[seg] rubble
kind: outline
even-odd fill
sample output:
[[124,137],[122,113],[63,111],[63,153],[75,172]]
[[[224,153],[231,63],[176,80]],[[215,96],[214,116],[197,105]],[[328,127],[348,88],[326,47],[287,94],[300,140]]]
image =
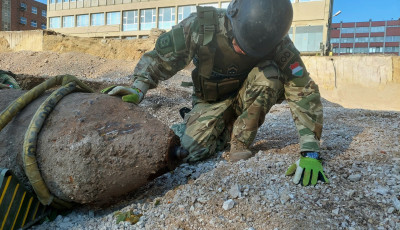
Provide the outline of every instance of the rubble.
[[[85,205],[77,208],[65,216],[61,216],[53,222],[46,222],[32,229],[272,229],[400,229],[399,211],[395,209],[394,197],[399,198],[400,190],[400,180],[398,172],[400,159],[399,143],[400,131],[400,113],[393,111],[378,111],[358,109],[346,109],[337,104],[324,100],[324,128],[321,143],[324,168],[331,184],[318,183],[315,187],[304,187],[292,183],[292,178],[283,176],[287,167],[298,159],[299,146],[297,134],[288,105],[284,103],[273,106],[260,130],[251,149],[256,155],[248,160],[231,164],[221,158],[222,152],[205,161],[194,164],[185,164],[157,178],[112,206],[100,209]],[[190,80],[190,73],[184,69],[170,80],[160,83],[160,87],[149,91],[140,107],[149,112],[167,126],[182,121],[177,111],[182,107],[191,107],[190,99],[191,89],[180,87],[181,82]],[[105,60],[100,71],[110,66],[106,79],[113,83],[129,84],[123,62],[120,68],[114,68],[112,61]],[[0,69],[11,70],[20,75],[29,73],[29,67],[33,73],[37,65],[19,68],[15,59],[11,55],[7,61],[0,57]],[[113,213],[131,210],[136,214],[143,214],[135,225],[125,222],[117,224]],[[232,198],[229,191],[236,184],[241,189],[242,197]],[[230,199],[236,204],[228,211],[224,210],[223,203]],[[61,74],[64,69],[57,70],[49,61],[47,68],[52,69],[53,74]],[[81,68],[90,69],[90,63],[86,63],[85,59],[79,59]],[[359,181],[352,182],[348,176],[360,174]],[[33,55],[22,62],[36,63]],[[387,188],[387,194],[382,189],[377,195],[376,188]],[[60,55],[56,63],[61,63],[64,56]],[[96,75],[97,68],[93,68],[92,76]],[[8,63],[8,69],[1,63]],[[99,80],[93,77],[92,82]]]

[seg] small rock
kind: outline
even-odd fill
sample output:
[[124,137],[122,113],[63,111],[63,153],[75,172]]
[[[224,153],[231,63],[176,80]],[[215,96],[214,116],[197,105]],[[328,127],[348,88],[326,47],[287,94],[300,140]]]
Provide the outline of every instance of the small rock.
[[234,184],[236,185],[233,185],[229,191],[229,196],[230,194],[231,198],[236,198],[241,197],[241,195],[240,188],[238,184]]
[[235,204],[233,200],[231,199],[228,200],[223,203],[223,209],[225,210],[229,210],[233,208]]
[[338,215],[339,213],[339,208],[332,210],[332,212],[334,215]]
[[286,193],[282,193],[280,197],[280,200],[281,204],[285,204],[286,203],[290,200],[290,196]]
[[400,201],[398,200],[396,196],[395,195],[392,199],[394,207],[395,208],[399,211],[400,211]]
[[350,175],[348,178],[349,180],[353,182],[357,182],[360,181],[362,176],[359,174],[352,174],[354,175]]
[[345,192],[346,196],[350,198],[355,194],[355,190],[349,190]]
[[379,187],[376,189],[374,189],[374,193],[375,192],[378,194],[384,195],[388,194],[389,190],[388,188],[383,187]]
[[391,207],[390,207],[387,212],[390,214],[392,214],[395,210],[395,208]]

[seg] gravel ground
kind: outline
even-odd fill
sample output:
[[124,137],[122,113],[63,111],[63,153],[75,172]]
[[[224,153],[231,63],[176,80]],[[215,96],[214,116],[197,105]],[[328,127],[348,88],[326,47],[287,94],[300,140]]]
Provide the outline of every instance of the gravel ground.
[[[377,111],[357,109],[346,109],[336,104],[324,100],[324,128],[321,145],[325,171],[331,182],[327,184],[318,183],[315,187],[303,187],[292,183],[291,178],[283,176],[287,167],[298,159],[299,147],[297,134],[287,103],[282,103],[272,108],[260,130],[251,149],[256,155],[250,159],[232,164],[225,161],[221,156],[222,151],[209,160],[190,165],[185,163],[173,171],[163,175],[139,190],[127,195],[120,202],[108,207],[79,206],[64,216],[59,215],[55,221],[34,226],[32,229],[238,229],[400,229],[400,156],[399,143],[400,113],[391,111]],[[161,83],[157,89],[150,90],[140,106],[146,109],[165,124],[170,125],[181,121],[177,110],[184,106],[190,107],[190,95],[191,89],[180,87],[180,82],[190,79],[188,70],[184,70],[169,80]],[[100,82],[127,83],[128,73],[127,67],[113,68],[115,62],[99,58],[88,59],[85,55],[79,55],[86,58],[79,61],[83,74],[75,74],[80,78]],[[0,69],[10,70],[19,75],[41,75],[31,66],[25,66],[24,62],[39,63],[31,61],[43,53],[35,53],[19,63],[4,59],[0,53]],[[139,222],[133,225],[129,222],[121,222],[117,224],[115,213],[128,211],[140,216]],[[91,66],[85,60],[93,60],[92,64],[103,62],[101,70],[108,70],[106,77],[97,72],[99,68]],[[63,73],[63,69],[58,69],[49,62],[42,67],[53,71],[49,76]],[[58,62],[69,61],[58,55]],[[93,70],[92,75],[86,73],[87,68]]]

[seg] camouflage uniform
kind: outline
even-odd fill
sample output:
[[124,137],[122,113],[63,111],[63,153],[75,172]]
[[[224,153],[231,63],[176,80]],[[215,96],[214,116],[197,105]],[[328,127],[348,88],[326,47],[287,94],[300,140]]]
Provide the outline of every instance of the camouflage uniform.
[[[232,136],[243,143],[248,147],[254,140],[258,129],[263,123],[265,116],[273,105],[281,99],[286,99],[290,107],[300,138],[301,151],[319,151],[319,141],[322,130],[322,108],[318,87],[308,74],[298,52],[287,35],[269,56],[260,60],[256,60],[244,55],[238,56],[240,62],[234,63],[233,67],[223,62],[236,54],[232,47],[219,49],[220,46],[231,45],[229,21],[225,16],[224,10],[215,10],[217,17],[217,28],[212,40],[218,40],[223,42],[211,42],[204,46],[207,50],[216,47],[213,71],[228,75],[233,68],[246,75],[239,87],[235,92],[217,100],[211,101],[200,97],[195,83],[193,98],[193,109],[185,116],[184,123],[171,127],[180,138],[182,147],[189,151],[189,155],[184,161],[194,162],[208,157],[216,152],[224,149]],[[168,79],[189,64],[194,57],[207,62],[208,57],[202,59],[200,47],[205,44],[206,32],[201,32],[202,28],[198,14],[193,14],[158,39],[154,50],[144,54],[135,69],[133,86],[143,90],[156,87],[159,81]],[[195,74],[192,76],[194,83],[199,76]],[[183,36],[179,36],[179,28],[183,32]],[[196,71],[201,71],[201,67],[197,66]]]
[[20,87],[13,77],[15,77],[15,75],[10,72],[8,72],[0,70],[0,88],[9,88],[20,89]]

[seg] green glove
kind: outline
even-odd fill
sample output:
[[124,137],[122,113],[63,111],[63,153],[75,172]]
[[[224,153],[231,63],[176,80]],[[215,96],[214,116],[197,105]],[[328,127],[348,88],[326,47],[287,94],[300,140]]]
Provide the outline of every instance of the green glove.
[[113,96],[118,96],[116,95],[122,96],[122,100],[125,102],[133,103],[135,104],[139,104],[142,100],[144,96],[144,95],[140,89],[127,87],[121,86],[111,86],[102,90],[101,89],[101,93],[107,94]]
[[319,179],[326,183],[330,182],[324,174],[322,165],[320,160],[308,157],[305,157],[301,156],[299,160],[295,163],[290,166],[287,171],[285,175],[288,176],[295,174],[293,180],[294,184],[298,184],[303,176],[302,185],[305,186],[309,185],[311,178],[311,182],[312,186],[317,184],[317,180]]
[[15,79],[11,76],[11,72],[5,72],[0,70],[0,84],[1,84],[0,88],[9,88],[20,89],[20,87]]

